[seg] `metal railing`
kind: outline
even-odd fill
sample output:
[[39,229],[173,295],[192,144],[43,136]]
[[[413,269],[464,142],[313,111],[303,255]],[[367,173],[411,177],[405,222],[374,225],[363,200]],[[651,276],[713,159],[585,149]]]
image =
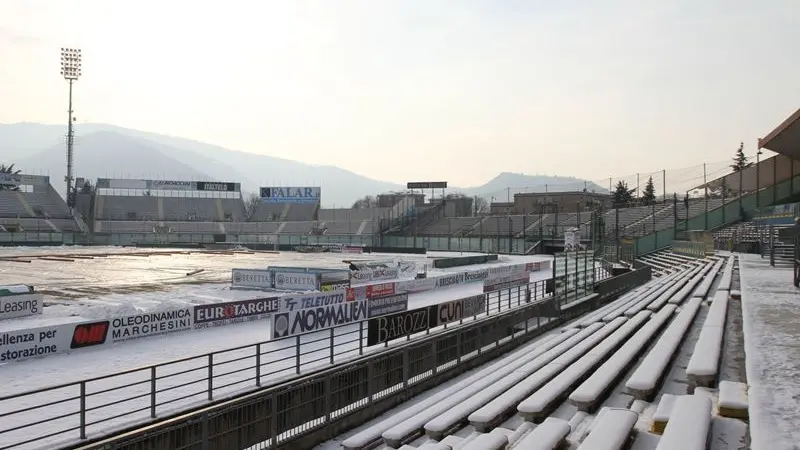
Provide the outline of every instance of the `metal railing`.
[[649,280],[649,270],[642,270],[602,281],[595,287],[600,294],[596,302],[584,304],[574,310],[558,313],[558,299],[544,298],[503,312],[495,317],[481,316],[437,335],[409,341],[402,340],[400,346],[381,347],[381,352],[286,383],[193,411],[75,448],[82,450],[222,450],[237,449],[260,450],[283,448],[310,448],[322,441],[332,438],[342,431],[366,422],[404,401],[465,371],[477,367],[565,322],[571,318],[584,313]]
[[[267,341],[124,371],[117,373],[0,397],[0,450],[9,449],[53,448],[66,442],[72,442],[149,421],[210,402],[218,401],[266,386],[271,385],[367,354],[385,346],[367,346],[367,323],[364,321],[278,341]],[[499,313],[527,304],[525,285],[488,293],[485,313],[459,321],[466,322]],[[532,301],[549,298],[546,279],[528,285]],[[407,337],[411,339],[439,332],[448,328],[446,324]],[[203,339],[200,332],[185,337]],[[271,330],[265,322],[264,333]],[[402,342],[391,342],[387,346],[398,345]],[[586,283],[592,278],[583,276]]]

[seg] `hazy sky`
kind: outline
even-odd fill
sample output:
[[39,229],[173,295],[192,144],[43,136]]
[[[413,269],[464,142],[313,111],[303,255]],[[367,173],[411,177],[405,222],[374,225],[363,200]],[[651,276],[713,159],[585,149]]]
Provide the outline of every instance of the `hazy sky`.
[[458,185],[480,185],[501,171],[569,175],[591,179],[727,160],[742,140],[752,155],[757,137],[763,136],[800,106],[800,10],[797,0],[486,0],[242,1],[0,0],[0,122],[65,122],[67,86],[59,74],[60,46],[79,46],[84,52],[84,74],[75,88],[77,122],[100,122],[197,139],[231,148],[321,164],[334,164],[374,178],[394,181],[446,179]]

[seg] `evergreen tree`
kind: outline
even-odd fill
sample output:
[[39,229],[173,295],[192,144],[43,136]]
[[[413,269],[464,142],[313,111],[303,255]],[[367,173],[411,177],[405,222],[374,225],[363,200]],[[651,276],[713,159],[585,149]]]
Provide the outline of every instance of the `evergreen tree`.
[[623,207],[632,203],[633,203],[633,193],[635,189],[629,189],[627,184],[624,180],[620,180],[615,187],[612,197],[614,205],[618,207]]
[[[5,164],[0,164],[0,174],[4,174],[14,176],[19,175],[21,171],[14,169],[14,164],[6,166]],[[19,185],[13,184],[0,184],[0,190],[20,191]]]
[[740,171],[752,165],[748,160],[743,150],[744,146],[743,141],[737,150],[733,159],[734,163],[730,167],[736,172]]
[[652,176],[650,176],[643,191],[642,195],[641,200],[644,205],[650,205],[656,202],[655,188]]

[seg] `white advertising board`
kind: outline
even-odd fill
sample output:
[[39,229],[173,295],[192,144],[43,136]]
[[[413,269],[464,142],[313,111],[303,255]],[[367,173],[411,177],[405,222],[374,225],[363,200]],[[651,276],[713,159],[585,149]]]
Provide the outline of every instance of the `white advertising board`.
[[274,272],[273,280],[275,289],[307,291],[318,290],[320,289],[320,276],[318,273],[302,272]]
[[42,314],[43,310],[43,295],[36,293],[27,294],[0,296],[0,320],[29,316],[37,314]]
[[334,327],[353,323],[368,319],[367,300],[361,300],[303,309],[274,314],[272,318],[272,339],[280,339],[327,329]]
[[236,269],[232,269],[232,277],[231,282],[233,287],[247,287],[268,288],[272,286],[272,272],[268,270],[250,269]]
[[117,342],[151,336],[164,334],[192,329],[193,325],[193,311],[190,307],[181,309],[141,314],[115,318],[111,320],[111,342]]
[[13,361],[18,361],[37,357],[41,357],[64,352],[69,350],[75,323],[70,323],[23,330],[0,332],[0,364]]

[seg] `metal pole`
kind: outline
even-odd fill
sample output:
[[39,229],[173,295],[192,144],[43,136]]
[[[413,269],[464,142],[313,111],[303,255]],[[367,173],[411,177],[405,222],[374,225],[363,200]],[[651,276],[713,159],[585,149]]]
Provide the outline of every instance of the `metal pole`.
[[74,141],[73,138],[74,134],[73,125],[73,110],[72,106],[73,80],[69,78],[68,122],[67,145],[67,170],[65,178],[66,186],[66,192],[68,207],[72,208],[72,202],[70,201],[73,175],[73,145]]
[[705,210],[704,229],[708,231],[708,195],[707,180],[706,163],[704,163],[703,166],[704,175],[703,173],[704,187]]
[[663,201],[666,202],[667,200],[666,193],[666,171],[662,169],[662,175],[663,195]]
[[759,149],[756,154],[757,161],[756,166],[757,173],[756,174],[757,181],[756,184],[756,208],[760,207],[760,155],[763,153]]

